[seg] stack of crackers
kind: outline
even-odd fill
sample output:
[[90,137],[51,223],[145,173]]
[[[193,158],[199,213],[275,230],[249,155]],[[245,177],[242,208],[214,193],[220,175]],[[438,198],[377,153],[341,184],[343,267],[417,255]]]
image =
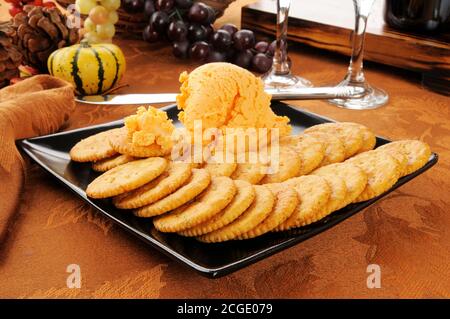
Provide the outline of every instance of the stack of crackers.
[[411,173],[425,165],[431,154],[428,145],[418,140],[405,140],[389,143],[375,149],[376,139],[372,131],[363,125],[345,122],[320,124],[309,128],[301,134],[282,137],[279,144],[279,170],[272,174],[265,174],[256,163],[206,163],[198,165],[170,160],[159,148],[135,147],[128,138],[125,128],[114,129],[91,136],[77,143],[69,153],[73,161],[92,162],[93,170],[104,173],[88,184],[86,194],[93,198],[111,198],[117,208],[132,211],[137,217],[152,218],[155,228],[162,232],[171,232],[209,243],[252,238],[274,231],[283,231],[313,223],[350,204],[371,199],[382,194],[393,186],[399,178]]

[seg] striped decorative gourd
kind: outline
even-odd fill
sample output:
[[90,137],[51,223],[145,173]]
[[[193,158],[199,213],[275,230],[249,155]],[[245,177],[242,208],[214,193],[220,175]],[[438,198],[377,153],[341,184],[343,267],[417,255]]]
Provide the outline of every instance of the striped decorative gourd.
[[83,41],[79,44],[57,50],[51,54],[47,62],[49,73],[54,76],[65,80],[73,84],[77,93],[83,95],[87,95],[100,94],[108,90],[117,84],[121,78],[125,70],[126,66],[124,55],[118,46],[111,44],[91,44]]

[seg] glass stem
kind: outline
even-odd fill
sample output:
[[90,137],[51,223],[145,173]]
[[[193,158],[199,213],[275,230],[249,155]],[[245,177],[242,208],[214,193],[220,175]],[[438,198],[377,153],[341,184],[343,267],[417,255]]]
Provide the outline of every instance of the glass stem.
[[286,75],[290,74],[290,70],[289,65],[287,61],[287,39],[288,17],[290,6],[290,0],[277,0],[277,14],[276,35],[277,39],[273,62],[273,67],[275,74],[280,75]]
[[365,81],[363,70],[363,63],[364,41],[367,24],[367,22],[371,7],[374,1],[372,0],[353,0],[354,7],[355,11],[355,27],[352,38],[352,50],[350,63],[347,76],[348,79],[352,85],[364,85]]

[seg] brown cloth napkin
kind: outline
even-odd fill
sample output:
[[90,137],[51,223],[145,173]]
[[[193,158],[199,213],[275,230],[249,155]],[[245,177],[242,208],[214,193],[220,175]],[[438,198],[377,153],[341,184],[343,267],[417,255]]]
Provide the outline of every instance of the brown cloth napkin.
[[75,106],[73,88],[69,83],[48,75],[37,75],[13,85],[0,90],[0,242],[2,242],[7,232],[8,226],[12,220],[19,204],[21,191],[25,180],[25,167],[24,162],[15,144],[14,140],[48,134],[57,131],[68,118],[70,113],[74,110]]

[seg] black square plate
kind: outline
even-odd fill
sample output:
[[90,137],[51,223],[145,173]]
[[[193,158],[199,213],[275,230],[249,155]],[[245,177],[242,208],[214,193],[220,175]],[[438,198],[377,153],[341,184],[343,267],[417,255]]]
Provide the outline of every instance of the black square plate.
[[[269,233],[258,238],[242,241],[234,241],[216,244],[207,244],[201,243],[191,238],[186,238],[173,234],[160,233],[153,226],[151,220],[134,217],[132,214],[116,209],[109,200],[94,200],[87,197],[85,191],[87,186],[98,174],[93,171],[90,164],[70,162],[69,150],[81,139],[96,133],[123,125],[122,120],[109,123],[40,137],[22,140],[17,143],[28,155],[42,167],[85,201],[97,209],[98,211],[147,243],[170,257],[209,277],[219,277],[230,273],[303,241],[335,225],[372,204],[395,189],[432,167],[438,160],[437,154],[433,153],[426,165],[419,170],[402,178],[389,190],[378,197],[368,201],[350,205],[309,226],[282,233]],[[279,115],[285,115],[290,118],[294,133],[298,133],[311,126],[322,123],[332,121],[318,115],[291,107],[285,104],[277,102],[272,104],[272,109]],[[180,126],[177,117],[178,110],[174,104],[164,108],[176,126]],[[387,143],[387,139],[377,137],[377,146]]]

